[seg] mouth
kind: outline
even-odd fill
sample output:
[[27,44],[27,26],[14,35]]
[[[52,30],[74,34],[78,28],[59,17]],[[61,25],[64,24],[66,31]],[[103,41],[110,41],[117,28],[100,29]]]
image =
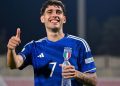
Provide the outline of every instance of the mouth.
[[58,23],[60,21],[56,20],[50,20],[51,23]]
[[52,23],[56,23],[60,22],[60,19],[56,18],[52,19],[50,19],[48,20]]

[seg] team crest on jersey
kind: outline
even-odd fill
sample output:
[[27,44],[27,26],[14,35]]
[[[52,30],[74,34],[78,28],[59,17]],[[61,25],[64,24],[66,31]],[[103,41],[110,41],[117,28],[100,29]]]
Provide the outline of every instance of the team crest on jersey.
[[68,47],[64,47],[64,50],[63,55],[64,59],[68,60],[69,59],[70,59],[72,52],[72,48]]

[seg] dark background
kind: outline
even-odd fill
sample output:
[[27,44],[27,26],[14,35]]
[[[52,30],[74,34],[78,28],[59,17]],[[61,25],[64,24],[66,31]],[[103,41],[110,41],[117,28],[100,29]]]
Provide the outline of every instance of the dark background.
[[90,42],[90,44],[94,54],[97,55],[105,54],[107,55],[120,56],[120,48],[119,50],[120,46],[120,0],[87,0],[87,30],[86,30],[88,42]]
[[[118,0],[86,0],[86,37],[85,37],[91,48],[93,55],[100,55],[107,54],[111,55],[118,56],[120,55],[120,49],[119,51],[120,45],[120,1]],[[42,25],[39,19],[40,15],[40,10],[42,3],[46,0],[0,0],[0,54],[6,54],[7,48],[7,43],[10,37],[16,34],[16,28],[19,27],[21,28],[21,38],[22,42],[20,46],[18,47],[18,51],[20,51],[25,44],[30,41],[34,39],[35,40],[37,40],[45,36],[46,36],[44,25]],[[62,0],[65,4],[67,12],[67,22],[64,27],[64,32],[67,33],[75,35],[79,35],[77,33],[78,24],[77,26],[77,19],[79,15],[77,14],[77,10],[80,8],[77,8],[77,0]]]
[[[40,9],[42,5],[42,3],[46,0],[3,0],[1,1],[0,2],[0,47],[1,47],[0,51],[1,55],[2,53],[6,53],[6,46],[9,39],[13,34],[14,36],[16,32],[16,28],[19,27],[21,28],[21,38],[22,42],[20,46],[19,48],[18,46],[18,51],[28,42],[34,39],[35,40],[37,40],[45,36],[46,36],[46,31],[45,33],[44,25],[41,24],[40,19]],[[62,1],[66,4],[67,14],[70,14],[68,15],[67,16],[67,24],[65,24],[64,31],[64,32],[68,32],[75,35],[76,34],[77,22],[76,23],[77,15],[77,7],[76,2],[73,2],[71,3],[72,0],[64,0],[66,1]],[[74,3],[74,7],[73,5]]]

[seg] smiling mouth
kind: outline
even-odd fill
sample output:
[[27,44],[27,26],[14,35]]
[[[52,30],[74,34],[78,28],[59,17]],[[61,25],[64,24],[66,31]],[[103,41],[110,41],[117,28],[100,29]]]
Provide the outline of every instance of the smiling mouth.
[[51,18],[48,20],[52,23],[56,23],[60,22],[60,21],[59,17],[53,17],[55,18]]
[[60,21],[56,20],[52,20],[49,22],[54,23],[58,23]]
[[61,20],[52,19],[54,20],[50,20],[51,23],[57,23]]

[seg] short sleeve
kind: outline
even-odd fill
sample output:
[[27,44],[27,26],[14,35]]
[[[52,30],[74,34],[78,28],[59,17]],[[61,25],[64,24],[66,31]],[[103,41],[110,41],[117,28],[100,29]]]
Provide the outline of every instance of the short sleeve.
[[80,68],[81,66],[80,71],[83,72],[92,72],[90,73],[96,72],[96,68],[95,64],[94,59],[91,53],[91,50],[87,42],[83,39],[80,44],[79,54],[80,62]]
[[18,55],[21,55],[24,61],[23,64],[19,69],[22,69],[31,64],[32,64],[32,49],[33,41],[32,41],[28,43],[23,47],[23,48],[21,52],[18,53]]

